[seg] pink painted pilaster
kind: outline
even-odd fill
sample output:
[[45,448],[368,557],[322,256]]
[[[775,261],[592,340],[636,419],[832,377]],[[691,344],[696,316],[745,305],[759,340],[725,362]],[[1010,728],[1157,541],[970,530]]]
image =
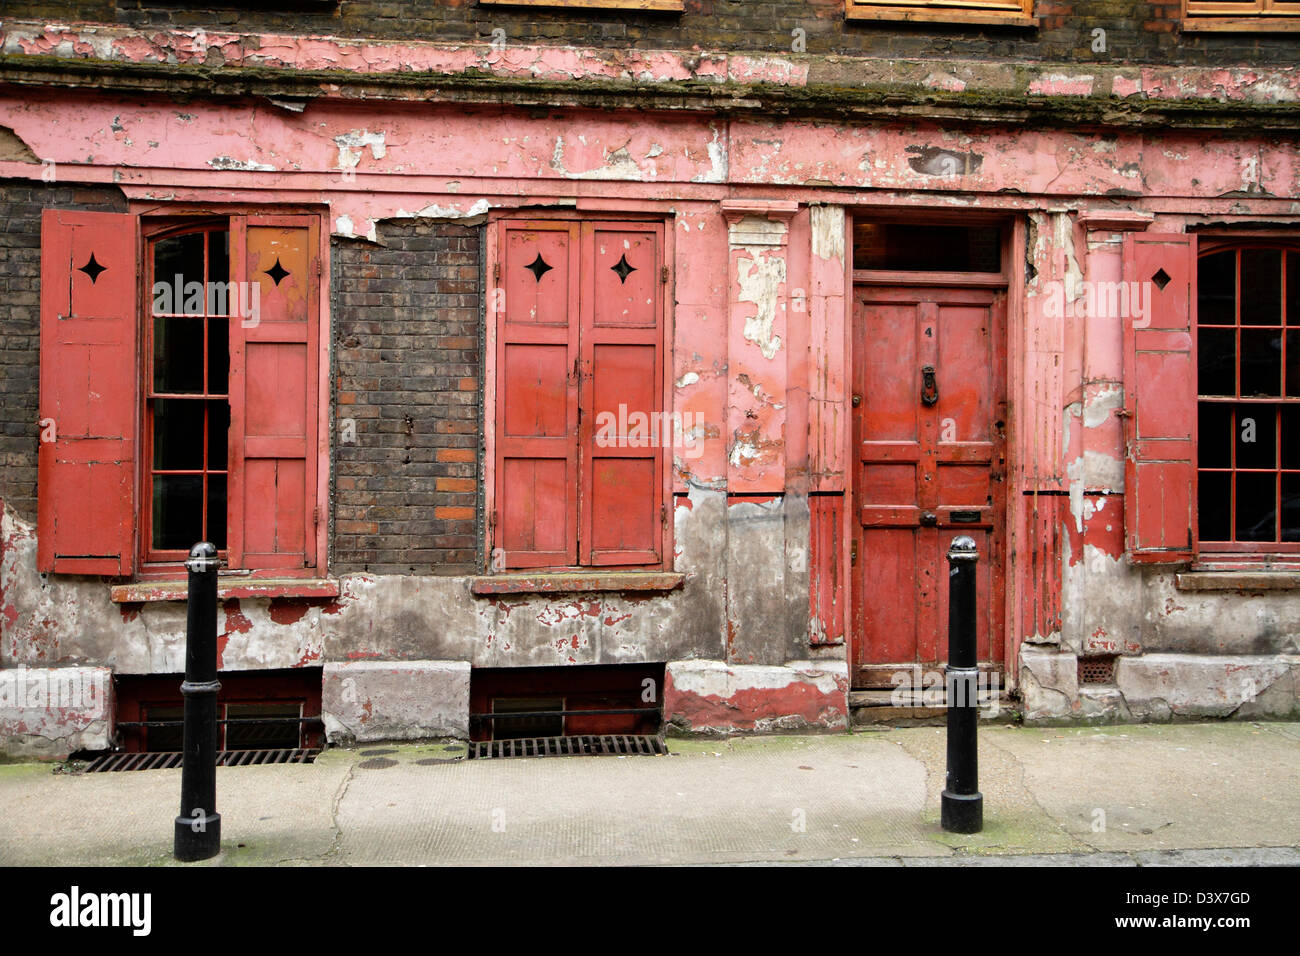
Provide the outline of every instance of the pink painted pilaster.
[[730,494],[768,494],[784,492],[787,369],[784,351],[787,347],[789,222],[799,206],[796,202],[776,200],[726,200],[721,205],[728,222],[729,323],[728,328],[728,455],[727,484]]

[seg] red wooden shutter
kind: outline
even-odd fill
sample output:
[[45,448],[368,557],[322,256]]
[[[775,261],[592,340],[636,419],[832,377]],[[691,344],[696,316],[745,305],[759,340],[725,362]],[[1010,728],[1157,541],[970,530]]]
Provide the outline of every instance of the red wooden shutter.
[[[1124,238],[1124,273],[1130,307],[1124,319],[1125,405],[1128,417],[1125,505],[1126,547],[1133,563],[1185,562],[1192,558],[1197,531],[1195,455],[1197,408],[1197,368],[1195,354],[1196,249],[1194,235],[1129,235]],[[1141,303],[1150,302],[1149,315],[1136,316],[1135,295]]]
[[496,459],[496,547],[503,550],[505,568],[526,568],[574,565],[577,559],[577,524],[576,516],[578,403],[577,397],[579,245],[577,225],[555,222],[503,223],[498,261],[501,270],[497,285],[505,293],[497,332]]
[[664,518],[663,509],[664,459],[673,442],[673,428],[663,414],[662,297],[662,225],[599,223],[583,226],[584,300],[581,315],[581,524],[582,564],[600,566],[654,564],[661,560]]
[[135,440],[137,409],[137,224],[133,215],[45,209],[42,221],[39,412],[42,434],[38,457],[38,567],[45,572],[128,575],[134,570]]
[[[316,428],[318,401],[319,308],[320,281],[319,220],[309,216],[239,217],[232,221],[232,277],[242,284],[238,304],[247,314],[230,320],[229,560],[232,567],[251,569],[310,567],[316,564]],[[256,299],[249,294],[256,285]]]

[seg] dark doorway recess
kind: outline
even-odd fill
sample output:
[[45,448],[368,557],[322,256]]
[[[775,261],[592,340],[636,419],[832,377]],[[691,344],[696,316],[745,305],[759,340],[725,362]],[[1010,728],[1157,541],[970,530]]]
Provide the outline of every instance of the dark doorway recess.
[[592,735],[657,735],[661,727],[664,663],[646,664],[562,666],[514,668],[475,668],[471,675],[470,728],[472,741],[573,737]]
[[[247,672],[220,672],[221,689],[218,696],[218,751],[313,750],[323,746],[323,727],[320,720],[322,668],[306,668]],[[183,700],[180,690],[183,674],[118,676],[115,681],[116,722],[119,750],[130,753],[169,753],[182,751],[183,729]]]

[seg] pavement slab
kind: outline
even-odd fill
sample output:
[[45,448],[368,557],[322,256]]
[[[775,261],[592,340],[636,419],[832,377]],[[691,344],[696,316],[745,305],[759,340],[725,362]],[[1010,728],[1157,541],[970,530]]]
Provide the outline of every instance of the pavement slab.
[[[172,864],[173,822],[180,809],[180,769],[99,774],[55,773],[50,764],[0,765],[0,865],[70,866]],[[324,858],[336,842],[332,800],[350,773],[352,760],[329,755],[313,764],[260,767],[218,768],[218,810],[222,818],[222,862],[229,864],[267,864]]]
[[341,858],[349,863],[511,864],[707,863],[767,859],[830,858],[864,852],[942,855],[948,850],[930,843],[922,815],[926,770],[922,764],[879,736],[741,738],[726,742],[672,741],[670,755],[655,757],[588,757],[470,761],[467,765],[426,766],[400,757],[396,765],[357,773],[340,804]]
[[1060,828],[1095,850],[1126,852],[1177,848],[1252,847],[1300,844],[1300,741],[1294,737],[1294,726],[1225,722],[1220,723],[1029,729],[1014,732],[992,731],[984,739],[1009,753],[1024,767],[1026,788]]
[[[945,834],[938,824],[947,740],[943,728],[917,727],[841,734],[670,740],[668,756],[465,759],[462,742],[395,743],[325,751],[314,764],[218,768],[218,807],[223,819],[222,854],[200,865],[592,865],[623,864],[1188,866],[1300,864],[1300,724],[1219,722],[1215,723],[1054,728],[985,725],[980,731],[980,786],[985,798],[985,829],[977,835]],[[172,865],[172,823],[179,806],[180,770],[85,774],[47,763],[0,764],[0,865]]]

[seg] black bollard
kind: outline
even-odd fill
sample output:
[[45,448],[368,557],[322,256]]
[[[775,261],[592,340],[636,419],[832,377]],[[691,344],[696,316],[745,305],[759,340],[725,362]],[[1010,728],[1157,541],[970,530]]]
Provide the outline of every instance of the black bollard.
[[222,562],[217,557],[217,549],[211,543],[201,542],[192,548],[186,565],[188,572],[188,606],[185,679],[181,686],[184,701],[183,760],[180,815],[175,819],[174,856],[178,861],[189,862],[211,858],[220,852],[220,816],[216,811],[217,696],[221,685],[217,679],[216,647],[217,571]]
[[977,833],[983,828],[983,799],[978,790],[977,738],[978,678],[976,642],[976,571],[978,556],[976,545],[971,537],[963,535],[953,539],[947,556],[949,564],[949,644],[946,674],[947,714],[947,766],[946,785],[941,797],[941,823],[944,830],[957,833]]

